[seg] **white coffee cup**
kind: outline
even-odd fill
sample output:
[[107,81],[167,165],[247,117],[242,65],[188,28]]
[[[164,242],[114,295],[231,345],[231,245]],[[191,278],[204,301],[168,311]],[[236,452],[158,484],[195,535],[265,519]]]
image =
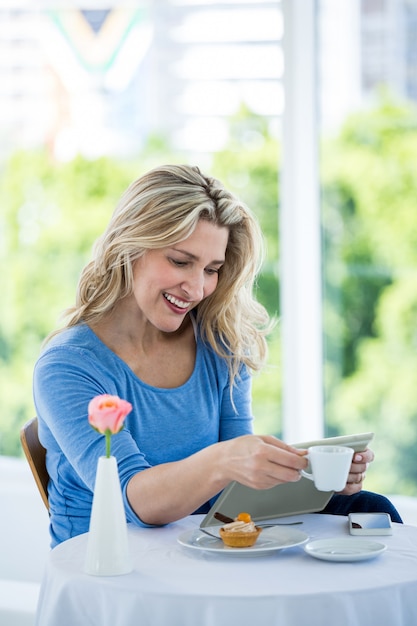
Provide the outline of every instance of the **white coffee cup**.
[[352,448],[341,446],[323,445],[325,446],[313,446],[309,448],[307,456],[312,473],[302,470],[301,473],[304,477],[314,481],[316,488],[320,491],[339,491],[343,490],[346,484],[354,452]]

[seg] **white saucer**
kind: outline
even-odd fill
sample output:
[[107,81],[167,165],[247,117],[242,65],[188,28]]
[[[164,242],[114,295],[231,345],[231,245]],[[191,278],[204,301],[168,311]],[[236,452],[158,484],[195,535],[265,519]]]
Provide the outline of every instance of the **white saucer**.
[[260,534],[255,545],[245,548],[233,548],[226,546],[220,538],[212,537],[205,534],[200,529],[188,530],[181,534],[177,539],[178,543],[187,548],[218,553],[223,555],[232,556],[259,556],[283,549],[292,547],[303,544],[309,539],[308,535],[298,529],[279,527],[264,529]]
[[323,560],[345,562],[366,560],[377,556],[386,550],[387,546],[385,544],[365,539],[345,537],[347,538],[326,539],[313,541],[307,544],[304,549],[306,553],[315,558]]

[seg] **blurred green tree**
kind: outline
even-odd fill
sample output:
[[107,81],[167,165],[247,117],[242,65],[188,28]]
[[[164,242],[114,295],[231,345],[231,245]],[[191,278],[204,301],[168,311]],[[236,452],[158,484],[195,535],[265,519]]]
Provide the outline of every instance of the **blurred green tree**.
[[417,440],[417,179],[415,172],[417,157],[417,110],[411,106],[397,104],[385,97],[376,110],[352,116],[347,122],[340,137],[323,147],[323,235],[325,254],[326,415],[330,433],[375,430],[374,449],[377,455],[367,485],[382,492],[417,495],[417,467],[413,461]]
[[60,313],[73,302],[79,273],[89,256],[92,243],[106,223],[115,203],[123,189],[132,179],[130,170],[106,159],[90,162],[80,158],[65,164],[51,163],[45,153],[16,153],[10,159],[3,170],[0,182],[0,194],[2,198],[0,262],[2,277],[2,297],[0,313],[0,454],[20,455],[19,429],[23,422],[34,414],[31,389],[32,370],[43,340],[49,332],[57,326]]

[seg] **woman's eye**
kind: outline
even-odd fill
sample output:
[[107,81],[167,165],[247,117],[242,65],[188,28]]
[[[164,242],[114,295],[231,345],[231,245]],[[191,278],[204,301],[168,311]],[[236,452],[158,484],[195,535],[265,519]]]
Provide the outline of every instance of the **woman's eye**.
[[211,275],[215,274],[219,274],[219,269],[213,268],[208,268],[207,267],[206,272]]
[[170,259],[173,264],[178,267],[183,267],[187,265],[187,263],[186,261],[182,261],[174,259]]

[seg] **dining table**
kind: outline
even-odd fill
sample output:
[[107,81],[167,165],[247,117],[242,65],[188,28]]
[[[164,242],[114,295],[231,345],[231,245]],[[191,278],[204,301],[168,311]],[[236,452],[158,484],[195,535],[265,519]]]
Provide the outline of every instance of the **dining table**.
[[[417,623],[417,526],[393,523],[391,535],[355,537],[350,535],[347,517],[315,513],[273,520],[281,525],[263,529],[254,548],[226,548],[218,537],[206,535],[199,527],[203,516],[193,515],[162,527],[142,528],[128,524],[128,537],[132,568],[130,573],[117,576],[95,576],[84,572],[88,533],[67,540],[50,551],[42,581],[36,619],[36,626],[322,626],[327,623],[342,626],[411,626]],[[215,536],[219,528],[208,528]]]

